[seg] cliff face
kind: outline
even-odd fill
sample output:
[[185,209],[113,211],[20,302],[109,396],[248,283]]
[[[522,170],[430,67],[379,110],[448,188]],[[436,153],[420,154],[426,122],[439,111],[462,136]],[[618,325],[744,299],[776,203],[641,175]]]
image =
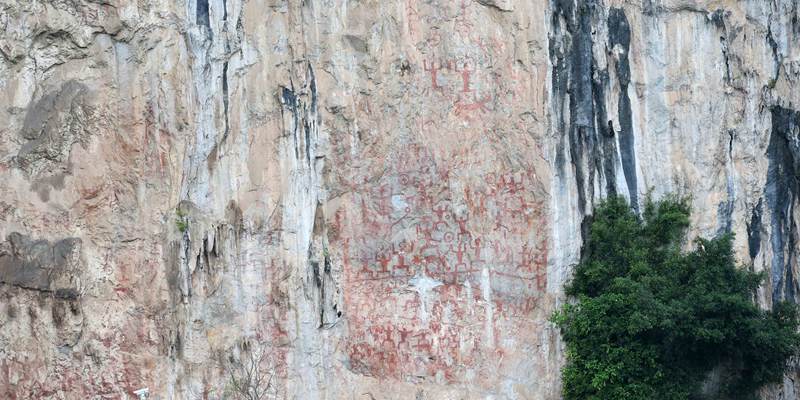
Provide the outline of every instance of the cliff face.
[[[150,398],[219,398],[230,379],[225,362],[259,355],[260,373],[270,382],[269,399],[558,399],[562,353],[558,333],[547,320],[563,296],[561,288],[579,257],[585,219],[603,196],[621,193],[639,207],[646,197],[671,192],[693,196],[693,236],[734,232],[741,264],[770,274],[759,301],[797,300],[800,209],[800,3],[796,0],[591,0],[248,0],[0,0],[0,327],[0,398],[134,398],[138,389],[148,388]],[[797,399],[795,382],[788,377],[784,385],[765,392],[765,398]]]

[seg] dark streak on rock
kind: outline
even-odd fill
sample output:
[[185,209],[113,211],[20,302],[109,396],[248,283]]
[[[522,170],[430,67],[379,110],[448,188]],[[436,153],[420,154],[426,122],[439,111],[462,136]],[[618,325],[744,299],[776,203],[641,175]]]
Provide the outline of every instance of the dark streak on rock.
[[314,119],[309,122],[308,118],[305,122],[305,146],[307,162],[311,163],[311,156],[310,152],[311,142],[311,130],[316,128],[320,124],[317,108],[318,96],[315,76],[312,65],[309,62],[308,67],[309,86],[311,97],[311,103],[310,107],[311,115]]
[[222,95],[224,118],[224,123],[225,123],[223,136],[220,142],[224,142],[228,136],[229,132],[229,99],[228,76],[228,63],[226,60],[223,64],[222,79]]
[[[590,5],[581,3],[576,10],[574,2],[559,0],[555,3],[551,22],[552,30],[549,47],[553,68],[552,81],[555,108],[559,116],[557,120],[559,132],[566,133],[567,144],[563,135],[558,144],[556,163],[558,174],[563,176],[566,168],[565,147],[567,146],[575,175],[578,197],[578,208],[582,215],[586,209],[586,190],[591,190],[594,170],[584,171],[583,161],[586,152],[594,151],[594,119],[592,69],[592,44],[590,20]],[[563,114],[563,106],[568,97],[569,104],[569,120],[568,127]],[[566,23],[567,32],[562,32],[561,26],[562,21]]]
[[54,295],[57,299],[70,300],[76,300],[79,298],[80,294],[77,289],[73,288],[60,288],[55,290]]
[[726,83],[730,84],[732,79],[731,75],[731,71],[729,57],[727,40],[726,40],[725,36],[720,36],[720,42],[724,60],[725,64],[725,74],[724,79]]
[[[568,33],[561,31],[560,20],[570,14],[561,5],[559,7],[554,7],[551,24],[551,37],[549,37],[548,49],[550,60],[552,65],[551,84],[553,92],[553,101],[556,118],[554,118],[557,133],[563,133],[567,127],[563,117],[564,106],[563,104],[567,94],[568,74],[567,58],[565,40],[560,37]],[[565,136],[561,134],[557,147],[555,162],[556,170],[558,174],[563,176],[566,165],[566,161],[563,150],[565,145],[564,140]]]
[[609,119],[606,103],[606,94],[610,89],[610,78],[608,69],[600,68],[592,50],[594,41],[592,23],[603,11],[594,1],[553,0],[552,5],[553,10],[549,40],[549,54],[552,66],[552,82],[555,129],[561,135],[557,144],[555,164],[556,174],[562,185],[566,184],[567,168],[572,168],[575,178],[575,189],[565,187],[561,190],[577,192],[578,211],[586,216],[595,197],[595,183],[602,184],[607,195],[617,195],[619,190],[616,180],[617,171],[622,167],[630,181],[629,185],[632,196],[632,204],[636,205],[635,163],[633,153],[630,105],[626,91],[630,76],[626,50],[630,41],[630,31],[626,24],[623,30],[618,20],[627,21],[622,11],[617,9],[615,16],[610,17],[609,25],[616,30],[614,40],[624,45],[624,59],[617,66],[617,74],[624,85],[620,94],[622,133],[626,138],[620,138],[620,143],[629,145],[627,153],[623,151],[627,163],[621,163],[617,150],[618,145],[613,122]]
[[292,107],[296,108],[296,97],[294,93],[291,89],[284,87],[282,89],[282,94],[281,92],[283,103],[289,105]]
[[[315,285],[318,289],[321,289],[323,285],[321,275],[320,277],[319,264],[317,261],[311,261],[310,264],[313,277],[313,281]],[[322,314],[322,309],[321,312]]]
[[619,140],[621,163],[628,188],[631,204],[638,214],[638,186],[636,172],[636,160],[631,106],[631,102],[627,92],[631,77],[629,59],[631,31],[628,20],[623,10],[618,8],[611,8],[608,16],[609,46],[613,48],[619,46],[622,50],[616,65],[616,72],[620,87],[619,92],[618,116],[620,125]]
[[716,28],[722,31],[722,36],[719,37],[722,53],[725,65],[725,74],[723,78],[724,82],[730,85],[732,80],[730,64],[730,57],[728,45],[727,30],[725,23],[725,12],[721,9],[717,9],[707,17],[713,23]]
[[196,5],[196,24],[208,28],[210,31],[210,26],[209,5],[208,0],[197,0]]
[[769,45],[772,50],[773,58],[775,65],[773,76],[773,81],[778,79],[782,63],[782,56],[780,56],[778,49],[778,45],[774,38],[771,28],[771,26],[769,23],[767,27],[767,32],[766,39]]
[[[292,133],[296,144],[297,142],[297,129],[299,120],[298,109],[298,100],[296,95],[293,90],[286,87],[283,87],[281,91],[281,101],[283,105],[282,109],[288,107],[290,112],[292,113],[292,118],[293,122],[292,127]],[[295,145],[295,157],[299,159],[299,151]]]
[[317,108],[318,96],[316,83],[315,74],[313,68],[309,62],[308,67],[308,73],[310,82],[309,85],[311,93],[312,102],[311,103],[311,107],[316,113]]
[[304,121],[305,146],[305,151],[306,159],[309,164],[311,160],[310,149],[310,136],[312,127],[310,125],[308,121]]
[[726,189],[727,193],[727,197],[725,201],[719,202],[717,214],[719,228],[718,226],[717,235],[720,236],[731,232],[733,223],[732,219],[735,206],[735,194],[733,176],[731,176],[733,169],[732,165],[733,159],[733,146],[735,134],[735,130],[730,130],[727,132],[728,136],[728,144],[727,148],[726,169],[727,184]]
[[511,9],[503,8],[501,5],[497,4],[497,0],[476,0],[477,2],[478,3],[482,5],[493,9],[502,12],[508,12],[512,11]]
[[771,269],[772,273],[773,303],[783,300],[794,300],[799,285],[792,273],[797,261],[797,242],[798,228],[794,216],[800,190],[800,112],[776,106],[771,109],[772,119],[772,128],[767,153],[769,162],[765,198],[771,213],[770,227],[771,231],[770,238],[772,253]]
[[725,25],[724,18],[725,14],[723,9],[718,9],[709,15],[709,18],[715,26],[719,29],[725,29]]
[[180,329],[175,331],[175,338],[171,346],[171,351],[177,359],[183,359],[183,344],[182,335]]
[[606,191],[609,196],[614,196],[618,194],[615,177],[615,171],[618,163],[616,155],[616,144],[613,123],[608,118],[605,101],[605,91],[609,81],[608,70],[595,70],[593,82],[593,93],[595,105],[595,125],[598,132],[598,139],[602,146],[601,153],[596,153],[594,159],[595,164],[594,167],[601,172],[601,176],[605,176]]
[[579,209],[583,212],[586,208],[587,198],[591,199],[591,195],[586,194],[587,189],[591,194],[591,188],[594,178],[594,168],[584,172],[583,158],[594,151],[594,109],[591,78],[593,63],[590,13],[591,11],[587,5],[581,5],[577,17],[578,27],[575,38],[572,69],[572,92],[570,96],[570,108],[575,111],[574,117],[571,121],[570,138],[570,153],[575,169],[576,183],[580,194],[579,199]]
[[[302,151],[309,166],[312,162],[312,146],[317,134],[317,130],[320,123],[320,117],[317,109],[318,97],[317,89],[314,72],[312,67],[309,62],[307,72],[307,84],[301,90],[297,91],[283,86],[279,98],[282,105],[281,111],[284,118],[284,126],[292,125],[289,129],[292,133],[295,145],[295,157],[299,159],[301,151],[300,147],[303,147]],[[291,122],[286,120],[286,115],[284,115],[284,109],[291,113]]]
[[734,210],[734,206],[731,189],[729,186],[728,195],[728,199],[720,202],[718,206],[717,215],[719,223],[719,227],[717,231],[717,235],[720,236],[727,233],[730,233],[732,229],[732,215]]
[[759,254],[761,245],[762,216],[763,210],[763,198],[759,198],[759,200],[755,207],[752,209],[750,221],[746,223],[747,234],[748,238],[748,245],[749,255],[752,261]]

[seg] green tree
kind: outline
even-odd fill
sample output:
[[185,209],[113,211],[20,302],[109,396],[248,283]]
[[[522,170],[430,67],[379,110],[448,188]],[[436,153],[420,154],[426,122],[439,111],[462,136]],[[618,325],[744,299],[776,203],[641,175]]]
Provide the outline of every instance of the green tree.
[[[754,301],[755,293],[765,276],[736,267],[732,249],[732,235],[711,239],[697,239],[691,252],[681,252],[689,223],[690,209],[686,200],[671,197],[657,202],[648,200],[641,218],[634,213],[623,198],[610,198],[598,207],[592,220],[582,259],[565,291],[574,301],[564,305],[553,317],[566,344],[567,365],[563,368],[563,395],[566,400],[710,399],[753,399],[757,389],[768,383],[780,381],[792,356],[800,349],[797,307],[793,304],[778,304],[770,311],[760,309]],[[704,386],[713,370],[716,384]]]

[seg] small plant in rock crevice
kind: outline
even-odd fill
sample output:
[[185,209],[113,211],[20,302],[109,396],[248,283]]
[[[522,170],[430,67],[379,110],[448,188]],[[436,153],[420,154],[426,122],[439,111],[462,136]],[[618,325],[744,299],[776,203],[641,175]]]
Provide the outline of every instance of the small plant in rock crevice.
[[187,214],[182,210],[179,207],[176,211],[176,217],[175,222],[178,229],[181,233],[185,233],[188,228],[189,223]]

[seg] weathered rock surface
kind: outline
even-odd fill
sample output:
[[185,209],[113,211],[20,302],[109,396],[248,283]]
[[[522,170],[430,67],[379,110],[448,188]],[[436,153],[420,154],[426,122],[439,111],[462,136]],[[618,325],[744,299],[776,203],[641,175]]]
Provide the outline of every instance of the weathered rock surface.
[[[800,3],[796,0],[532,0],[38,0],[0,0],[0,331],[0,398],[135,398],[137,390],[147,388],[151,399],[219,398],[230,379],[223,368],[227,360],[257,353],[272,387],[269,397],[298,399],[558,399],[563,352],[557,332],[547,320],[563,297],[562,286],[579,256],[585,219],[603,196],[621,194],[640,206],[646,197],[672,192],[693,196],[693,235],[711,236],[733,231],[742,266],[767,271],[770,277],[759,297],[765,308],[782,299],[797,300],[800,209]],[[764,398],[798,399],[795,373],[782,386],[765,390]]]

